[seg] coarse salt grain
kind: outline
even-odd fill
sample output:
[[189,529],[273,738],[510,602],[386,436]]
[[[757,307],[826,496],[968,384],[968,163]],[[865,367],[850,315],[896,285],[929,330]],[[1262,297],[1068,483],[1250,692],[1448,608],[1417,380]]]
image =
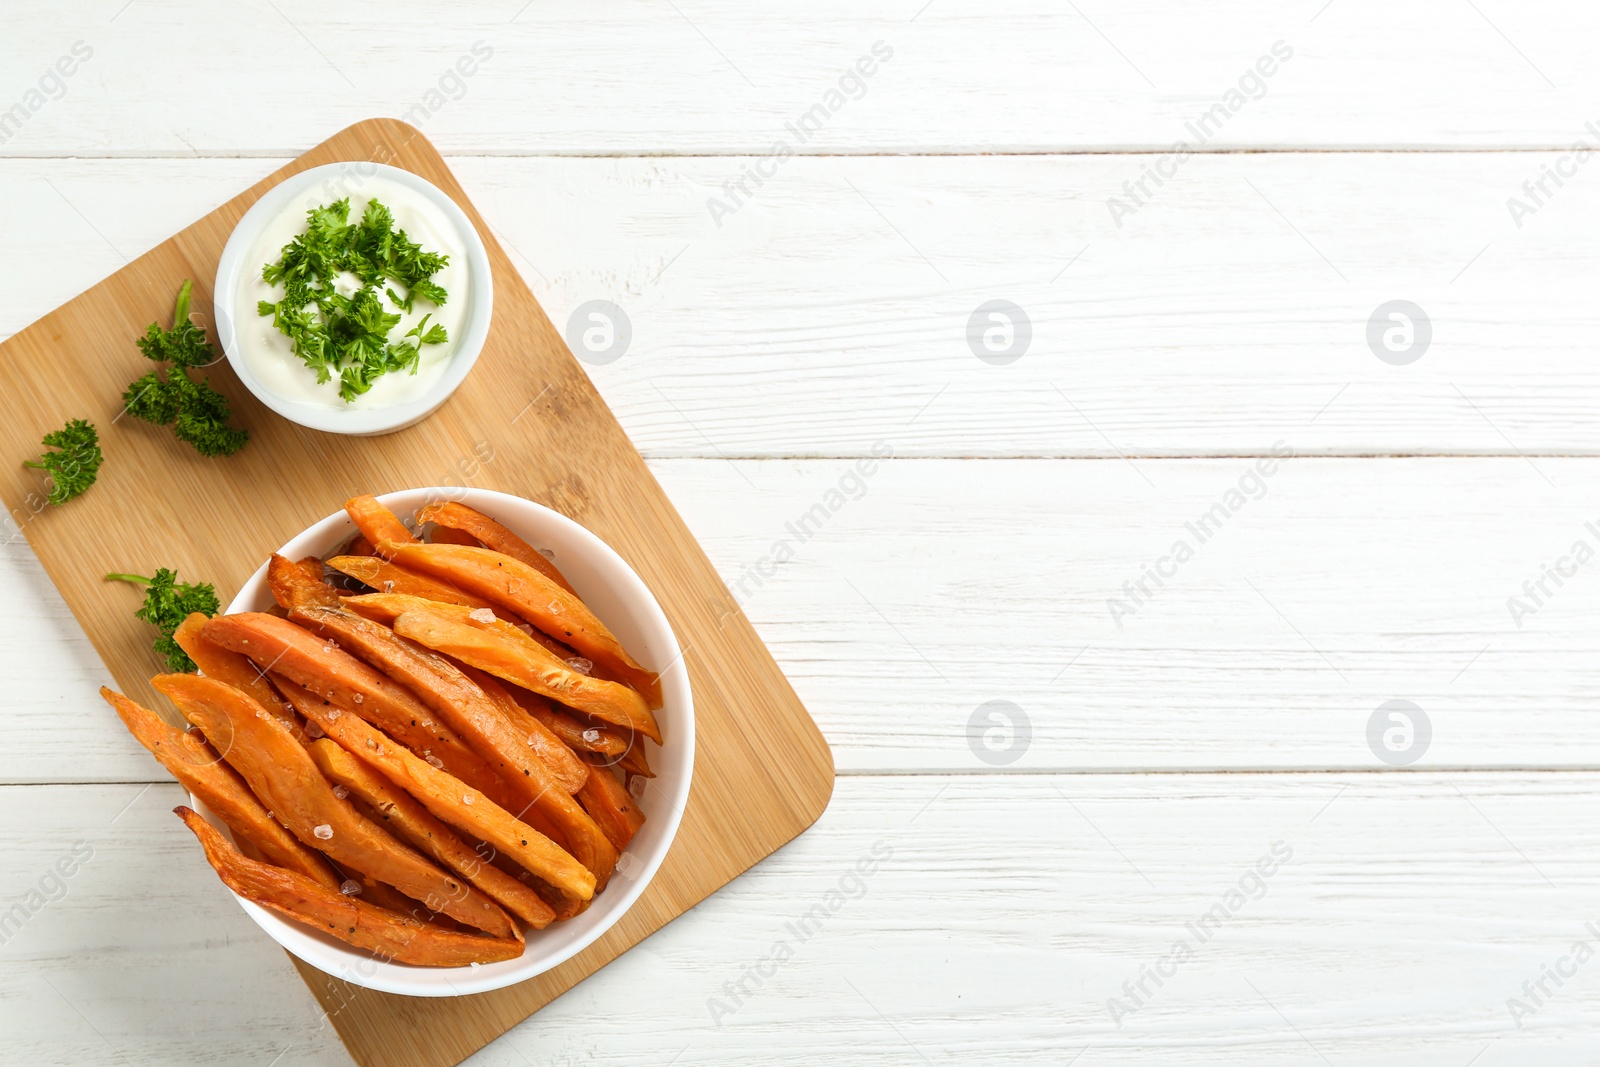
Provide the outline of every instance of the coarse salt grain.
[[353,701],[358,705],[364,702],[364,695],[360,693],[355,693],[353,696]]
[[330,824],[319,824],[313,828],[313,833],[316,838],[320,840],[329,840],[335,835]]
[[474,803],[474,798],[472,794],[464,794],[462,797],[462,804],[470,805]]
[[583,731],[582,736],[585,741],[592,744],[600,740],[601,735],[598,729],[594,728],[588,728]]
[[307,735],[313,739],[319,739],[325,736],[323,729],[314,720],[307,723],[306,731]]
[[442,770],[444,765],[441,759],[431,754],[425,755],[425,761],[436,769]]
[[477,622],[485,624],[490,624],[496,621],[496,617],[492,610],[488,608],[478,608],[470,611],[468,617]]
[[362,886],[354,880],[347,879],[341,884],[340,889],[341,894],[348,896],[354,896],[359,895],[362,891]]
[[575,671],[582,674],[588,675],[592,669],[593,665],[592,661],[586,658],[580,657],[574,657],[566,660],[567,664]]
[[331,720],[337,720],[342,714],[342,710],[335,707],[329,707],[326,711],[327,717]]
[[349,792],[348,788],[342,785],[337,785],[333,787],[332,791],[335,796],[340,799],[348,798]]

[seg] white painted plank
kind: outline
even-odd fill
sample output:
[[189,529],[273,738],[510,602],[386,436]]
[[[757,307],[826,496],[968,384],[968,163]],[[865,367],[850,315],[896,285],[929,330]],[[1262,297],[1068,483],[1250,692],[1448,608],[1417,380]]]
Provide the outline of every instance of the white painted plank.
[[[974,711],[991,700],[1013,701],[1027,717],[1032,735],[1005,766],[1018,771],[1077,769],[1383,768],[1365,733],[1374,710],[1391,699],[1415,701],[1433,728],[1417,767],[1600,767],[1595,619],[1600,597],[1591,562],[1558,587],[1542,574],[1581,540],[1600,550],[1597,468],[1579,459],[1295,459],[1254,480],[1251,459],[1142,461],[892,461],[862,480],[849,461],[656,461],[654,470],[821,726],[844,773],[989,770],[967,733]],[[0,781],[148,781],[162,776],[95,696],[99,665],[20,545],[6,551],[1,665],[10,681],[0,705],[13,729],[0,757]],[[1181,538],[1196,552],[1141,606],[1123,592]],[[1241,482],[1254,494],[1202,543],[1185,525],[1228,501]],[[1507,601],[1515,595],[1537,611],[1513,620]],[[1522,583],[1544,579],[1548,597],[1526,598]],[[1110,598],[1139,609],[1114,619]]]
[[[454,152],[622,154],[764,152],[785,135],[803,152],[1056,151],[1166,147],[1213,105],[1236,104],[1206,147],[1563,146],[1581,132],[1600,81],[1584,45],[1600,30],[1600,14],[1579,0],[1383,3],[1373,0],[1302,0],[1197,6],[1174,0],[1130,6],[1095,0],[1064,6],[1040,0],[826,3],[801,10],[716,0],[605,5],[515,0],[451,5],[448,18],[421,0],[396,0],[379,20],[349,9],[294,0],[271,3],[126,5],[78,1],[6,12],[4,105],[18,102],[77,40],[94,54],[0,149],[8,155],[296,153],[345,124],[374,115],[411,115]],[[852,97],[827,95],[879,40],[894,53]],[[1280,40],[1294,57],[1230,102],[1227,97]],[[818,132],[803,143],[785,127],[819,102],[830,112]],[[171,26],[185,27],[182,54],[172,51]],[[457,80],[451,70],[465,55],[471,75]]]
[[[0,543],[0,657],[0,674],[7,682],[0,690],[0,720],[7,724],[8,743],[0,748],[0,782],[169,781],[170,777],[129,735],[97,693],[102,685],[115,686],[108,671],[26,543],[19,539]],[[152,675],[160,668],[152,652]]]
[[45,1065],[249,1063],[308,1064],[349,1064],[349,1059],[285,956],[225,893],[189,834],[170,812],[184,798],[176,784],[147,786],[0,787],[0,836],[7,858],[0,876],[0,1061]]
[[[797,1058],[823,1064],[1064,1063],[1086,1046],[1081,1063],[1291,1064],[1306,1063],[1425,1064],[1590,1062],[1600,1001],[1591,959],[1516,1027],[1506,1003],[1590,934],[1598,859],[1593,774],[1396,775],[1071,776],[842,779],[831,808],[809,833],[470,1061],[477,1067],[530,1063],[745,1063]],[[0,900],[24,894],[77,839],[90,842],[96,853],[0,952],[0,1049],[9,1063],[260,1063],[327,1064],[345,1062],[285,960],[221,891],[169,809],[177,790],[111,786],[0,789],[0,834],[9,844]],[[1249,893],[1183,965],[1117,1026],[1106,1002],[1158,961],[1242,881]],[[738,1002],[727,990],[783,940],[794,953]],[[1257,883],[1248,874],[1275,844],[1290,858]],[[858,883],[849,875],[876,847],[881,863]],[[789,928],[810,912],[811,936],[802,943]]]
[[[969,717],[990,700],[1012,701],[1029,717],[1032,740],[1014,751],[1013,769],[1103,768],[1382,767],[1367,741],[1367,720],[1387,700],[1413,700],[1432,721],[1432,738],[1419,766],[1594,766],[1600,763],[1600,732],[1593,724],[1598,583],[1568,555],[1581,539],[1591,558],[1600,550],[1594,465],[1578,459],[1360,460],[1299,457],[1262,478],[1253,461],[893,461],[869,479],[852,478],[848,461],[655,463],[660,478],[830,739],[842,770],[985,770],[967,735]],[[1558,586],[1543,573],[1551,565],[1577,571]],[[1158,565],[1170,574],[1159,587],[1143,573]],[[1123,587],[1144,580],[1141,605]],[[1524,594],[1524,581],[1544,581],[1544,593]],[[827,496],[842,485],[861,499]],[[1513,595],[1534,613],[1509,611]],[[1194,558],[1178,563],[1180,539]]]
[[[1446,154],[1227,155],[1193,160],[1118,230],[1104,203],[1149,157],[795,159],[719,229],[704,203],[742,165],[736,160],[454,159],[451,164],[558,326],[593,298],[618,302],[634,325],[630,352],[589,372],[635,441],[652,456],[862,455],[884,438],[902,455],[1175,455],[1260,453],[1281,438],[1303,453],[1600,453],[1600,382],[1591,369],[1600,316],[1589,293],[1593,248],[1572,235],[1600,229],[1600,185],[1582,176],[1516,228],[1505,200],[1559,156]],[[274,160],[98,161],[0,162],[0,245],[12,261],[60,264],[60,269],[16,272],[0,309],[0,334],[15,331],[273,168]],[[965,339],[970,314],[988,299],[1010,299],[1028,312],[1034,336],[1027,354],[1006,367],[979,361]],[[1416,364],[1383,363],[1367,345],[1367,322],[1379,305],[1396,298],[1419,303],[1432,323],[1432,344]]]

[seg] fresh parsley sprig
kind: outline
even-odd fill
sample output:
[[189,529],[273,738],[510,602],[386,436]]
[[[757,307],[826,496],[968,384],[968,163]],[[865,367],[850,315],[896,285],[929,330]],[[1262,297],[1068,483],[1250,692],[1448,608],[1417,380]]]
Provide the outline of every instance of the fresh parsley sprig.
[[[350,223],[350,201],[346,198],[308,211],[307,230],[283,248],[279,261],[263,266],[262,277],[267,283],[284,285],[285,295],[279,302],[258,301],[258,314],[273,317],[275,327],[291,341],[294,353],[316,373],[319,384],[339,376],[339,394],[347,403],[369,390],[376,379],[389,371],[418,371],[421,346],[446,343],[449,334],[441,324],[426,325],[431,313],[397,342],[390,342],[390,332],[401,323],[402,315],[387,310],[379,294],[386,295],[392,305],[410,313],[418,297],[440,307],[447,301],[447,293],[432,277],[448,264],[448,256],[426,251],[395,226],[391,211],[377,199],[369,200],[358,223]],[[340,293],[336,282],[342,273],[353,274],[362,284],[353,294]]]
[[94,483],[103,460],[96,429],[88,420],[77,419],[67,422],[61,430],[45,433],[42,445],[55,450],[43,453],[37,461],[25,461],[23,466],[46,471],[50,480],[47,498],[50,505],[60,505],[80,495]]
[[153,577],[118,573],[106,574],[106,580],[126,581],[148,585],[143,605],[135,612],[135,617],[155,625],[161,633],[153,642],[154,651],[166,658],[170,671],[182,673],[196,671],[196,664],[173,638],[173,633],[188,615],[196,611],[213,616],[221,606],[213,586],[208,583],[178,583],[176,571],[161,567]]
[[123,397],[125,409],[136,418],[159,425],[173,426],[175,436],[206,456],[232,455],[248,442],[248,431],[228,426],[232,414],[226,397],[211,387],[207,379],[190,379],[188,370],[210,365],[217,357],[204,332],[189,319],[192,281],[186,279],[181,285],[175,304],[172,328],[165,330],[153,322],[136,344],[147,359],[168,364],[164,376],[157,368],[132,381]]

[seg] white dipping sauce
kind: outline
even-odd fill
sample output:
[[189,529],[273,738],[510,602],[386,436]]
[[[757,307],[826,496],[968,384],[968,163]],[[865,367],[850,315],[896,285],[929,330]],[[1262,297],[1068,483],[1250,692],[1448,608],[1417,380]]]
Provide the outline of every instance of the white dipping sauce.
[[[366,410],[393,406],[421,398],[444,373],[462,332],[471,294],[465,249],[452,222],[439,207],[406,186],[380,174],[339,183],[330,182],[285,206],[265,227],[247,253],[233,305],[237,358],[242,358],[260,385],[283,398],[342,410]],[[306,231],[307,212],[332,203],[345,196],[350,200],[350,222],[359,222],[370,199],[378,199],[393,215],[394,225],[425,251],[446,254],[450,262],[431,279],[445,290],[448,298],[442,308],[418,296],[409,314],[393,303],[379,285],[379,299],[386,311],[403,315],[400,323],[390,331],[390,343],[397,343],[428,314],[430,324],[443,324],[450,338],[443,344],[420,346],[420,359],[415,375],[406,370],[389,371],[376,378],[368,391],[349,402],[340,398],[338,373],[319,385],[316,372],[294,353],[291,341],[273,325],[273,315],[259,315],[259,301],[278,302],[285,296],[284,286],[263,281],[261,267],[281,261],[283,248]],[[360,281],[347,273],[335,281],[338,291],[348,296],[359,288]]]

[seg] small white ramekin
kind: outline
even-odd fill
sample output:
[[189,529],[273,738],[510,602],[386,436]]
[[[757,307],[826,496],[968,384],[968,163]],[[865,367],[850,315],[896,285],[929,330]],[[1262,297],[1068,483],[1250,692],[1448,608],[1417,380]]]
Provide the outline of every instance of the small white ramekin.
[[[518,959],[469,967],[430,968],[387,961],[236,896],[244,910],[284,949],[320,970],[358,986],[415,997],[446,997],[486,992],[528,980],[560,964],[585,949],[620,920],[648,886],[670,849],[689,796],[695,753],[694,712],[687,669],[672,627],[648,587],[618,554],[590,531],[563,515],[531,501],[486,489],[420,488],[385,494],[378,499],[403,518],[432,501],[454,500],[486,513],[550,556],[587,605],[641,664],[660,673],[664,704],[657,714],[666,744],[644,743],[655,776],[637,800],[647,820],[630,842],[606,889],[580,915],[527,934],[526,948]],[[290,559],[331,555],[357,532],[342,510],[315,523],[278,550]],[[227,607],[227,613],[265,610],[273,605],[264,563]],[[232,835],[214,814],[191,795],[190,804],[224,835]]]
[[[482,238],[460,207],[438,187],[411,171],[367,160],[322,165],[290,176],[262,196],[240,219],[223,250],[213,291],[214,316],[218,338],[237,376],[262,403],[284,418],[311,429],[346,435],[378,435],[402,429],[427,417],[450,397],[474,366],[486,339],[493,310],[492,274]],[[243,262],[265,227],[292,202],[319,188],[350,190],[376,175],[401,183],[439,207],[459,233],[470,278],[470,298],[465,324],[443,373],[423,396],[404,403],[373,409],[340,409],[283,396],[266,387],[251,371],[247,361],[236,357],[238,341],[232,313],[238,288],[259,265]]]

